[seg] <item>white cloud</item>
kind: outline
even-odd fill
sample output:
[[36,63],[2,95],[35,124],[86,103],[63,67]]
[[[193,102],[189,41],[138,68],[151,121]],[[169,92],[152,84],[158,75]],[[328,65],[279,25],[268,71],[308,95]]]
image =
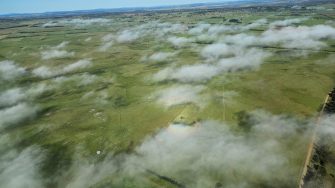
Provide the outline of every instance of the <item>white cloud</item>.
[[26,98],[26,96],[20,88],[13,88],[15,89],[10,89],[5,91],[1,93],[0,94],[0,108],[3,107],[10,106],[16,104]]
[[200,93],[204,88],[203,86],[202,86],[201,86],[179,85],[181,86],[172,86],[168,88],[164,89],[161,90],[155,93],[154,96],[157,100],[157,102],[167,107],[184,104],[191,103],[195,104],[201,107],[204,105],[204,102],[199,95]]
[[104,42],[108,42],[114,39],[115,37],[115,35],[113,34],[108,34],[104,36],[103,36],[101,40]]
[[43,24],[42,27],[53,27],[58,25],[58,23],[56,22],[50,21],[48,22]]
[[74,52],[69,52],[65,50],[62,50],[70,43],[67,41],[65,41],[54,47],[49,47],[49,49],[47,50],[42,51],[41,54],[42,59],[45,60],[56,58],[62,58],[74,56]]
[[220,58],[230,56],[234,54],[233,47],[223,43],[215,43],[217,44],[212,44],[205,46],[201,52],[201,56],[209,60],[216,60]]
[[135,31],[127,30],[125,30],[123,31],[118,35],[116,39],[118,41],[116,42],[122,43],[126,43],[133,42],[142,36],[141,35],[139,32]]
[[88,42],[92,40],[92,37],[88,37],[83,41]]
[[333,27],[325,25],[316,25],[314,26],[297,26],[299,27],[292,26],[284,27],[279,29],[275,29],[271,28],[265,31],[260,35],[248,35],[243,33],[234,35],[228,35],[224,37],[223,41],[234,44],[235,45],[244,47],[252,45],[279,45],[286,48],[311,49],[318,50],[327,46],[323,39],[335,39],[335,30]]
[[91,60],[87,59],[83,59],[81,60],[80,60],[76,62],[66,66],[63,68],[63,72],[66,73],[74,71],[85,68],[90,67],[92,63]]
[[43,184],[42,177],[39,171],[39,167],[43,161],[43,157],[42,151],[37,147],[33,146],[23,150],[23,151],[19,152],[13,149],[0,156],[0,169],[1,173],[0,178],[0,187],[21,188],[44,188]]
[[114,42],[115,41],[108,41],[110,42],[106,42],[101,45],[98,49],[98,51],[105,52],[106,51],[113,46]]
[[207,81],[219,73],[220,73],[220,71],[216,66],[205,64],[197,64],[195,65],[186,65],[179,68],[167,68],[162,70],[158,72],[153,76],[153,80],[157,82],[163,81],[166,80],[176,80],[180,82],[186,82],[184,83],[193,82],[203,82]]
[[205,82],[211,79],[215,76],[223,72],[232,71],[236,71],[244,69],[257,68],[263,63],[265,59],[271,55],[271,53],[259,49],[253,48],[245,48],[241,46],[233,45],[228,45],[224,43],[215,43],[217,44],[206,45],[201,51],[201,56],[205,58],[205,62],[210,62],[200,64],[186,65],[179,67],[169,67],[161,70],[152,76],[152,81],[159,82],[169,80],[173,80],[184,83],[189,83],[196,82],[198,83]]
[[263,63],[265,59],[271,55],[271,53],[256,49],[252,48],[248,50],[246,50],[240,51],[238,55],[234,57],[226,58],[221,59],[218,63],[218,68],[222,71],[236,71],[241,69],[252,68],[257,68]]
[[6,90],[0,93],[0,108],[9,107],[17,104],[23,102],[31,101],[32,100],[46,91],[53,89],[53,87],[49,85],[47,85],[43,83],[39,83],[37,84],[31,84],[25,87],[19,88],[14,88]]
[[[275,184],[279,187],[286,187],[296,184],[296,178],[300,171],[301,165],[300,161],[304,159],[300,154],[305,152],[305,148],[300,146],[308,144],[310,129],[315,124],[303,123],[295,119],[280,115],[274,115],[261,111],[250,112],[250,125],[244,125],[245,131],[240,131],[235,127],[214,121],[200,121],[191,126],[182,124],[171,124],[167,127],[160,130],[154,135],[146,138],[141,145],[135,148],[134,152],[130,154],[107,155],[104,159],[98,161],[94,160],[90,161],[81,157],[78,151],[73,158],[73,162],[69,168],[61,171],[59,176],[49,178],[43,177],[40,168],[45,156],[45,152],[35,146],[27,148],[20,152],[13,149],[0,153],[0,186],[19,188],[23,187],[34,188],[44,187],[46,182],[51,181],[62,187],[78,188],[99,185],[111,187],[123,187],[129,180],[134,184],[146,186],[148,177],[152,177],[148,170],[158,174],[163,177],[167,177],[188,187],[200,188],[207,187],[214,187],[219,183],[224,187],[253,187],[270,186]],[[329,118],[326,123],[331,127],[334,118]],[[335,131],[324,130],[331,136]],[[2,144],[5,137],[0,136]],[[114,181],[105,181],[111,177]]]
[[142,57],[141,61],[149,61],[160,62],[164,62],[169,60],[177,54],[176,52],[158,52],[156,53],[155,53],[149,56],[150,57],[146,56]]
[[277,26],[281,27],[288,26],[293,24],[297,24],[302,22],[308,20],[308,18],[293,18],[295,19],[291,19],[281,20],[275,21],[269,24],[271,25],[268,26],[273,27],[279,27]]
[[25,74],[25,72],[26,72],[24,68],[18,66],[12,61],[4,60],[6,61],[0,61],[0,78],[2,78],[4,80],[11,80],[16,78]]
[[165,25],[168,27],[163,27],[161,31],[166,34],[169,33],[183,33],[187,31],[188,29],[189,28],[185,25],[181,24],[176,23],[178,24],[169,24]]
[[59,23],[66,24],[72,24],[84,26],[95,24],[103,24],[111,22],[111,20],[109,19],[101,18],[97,18],[85,19],[75,18],[77,19],[64,20],[60,20]]
[[256,45],[260,43],[261,37],[256,36],[252,35],[250,35],[243,33],[239,33],[241,34],[229,35],[225,36],[223,40],[224,42],[231,43],[238,46],[245,47],[252,45]]
[[58,45],[54,47],[51,48],[55,49],[62,49],[66,47],[69,43],[68,41],[64,41]]
[[67,65],[63,67],[59,67],[53,68],[54,69],[44,66],[39,67],[33,70],[32,73],[36,76],[44,78],[52,77],[67,73],[90,67],[92,63],[91,60],[87,59],[83,59],[74,63]]
[[157,82],[166,81],[164,80],[169,80],[174,71],[174,68],[172,68],[168,67],[168,68],[163,69],[154,74],[152,78],[153,80],[153,81]]
[[189,34],[198,36],[204,34],[209,35],[213,35],[217,36],[221,34],[232,32],[242,32],[251,29],[256,28],[261,26],[265,26],[267,24],[267,20],[265,19],[261,19],[254,21],[254,22],[247,25],[242,26],[240,25],[233,25],[215,24],[213,25],[205,23],[200,23],[188,31]]
[[219,71],[216,66],[204,64],[198,64],[196,65],[189,65],[183,66],[175,71],[172,75],[171,77],[182,82],[201,82],[206,81],[210,79],[219,73]]
[[252,29],[255,28],[262,26],[264,26],[268,23],[267,20],[268,19],[261,19],[254,21],[254,22],[244,26],[243,29],[246,30]]
[[36,76],[44,78],[52,77],[57,75],[58,73],[52,70],[48,67],[44,66],[40,66],[42,67],[39,67],[33,70],[32,73]]
[[98,78],[97,76],[86,73],[82,74],[77,74],[69,76],[60,76],[52,79],[53,82],[59,86],[60,85],[69,82],[76,82],[76,85],[81,86],[86,86],[95,82]]
[[309,49],[319,49],[326,46],[326,43],[319,40],[329,38],[335,39],[335,31],[334,27],[323,25],[310,26],[312,27],[304,26],[293,27],[291,26],[282,28],[278,30],[274,29],[266,30],[261,36],[261,42],[265,44],[280,44],[286,47],[296,48]]
[[116,174],[118,169],[118,165],[116,160],[107,159],[97,164],[86,162],[88,161],[83,161],[82,159],[78,159],[71,167],[70,171],[69,172],[71,176],[72,177],[70,182],[65,182],[62,184],[66,184],[62,187],[69,188],[75,188],[92,187],[112,175]]
[[186,46],[188,43],[192,42],[192,39],[187,38],[183,37],[177,37],[173,36],[171,37],[170,37],[166,40],[169,42],[174,45],[174,46],[179,48],[182,47]]
[[254,126],[250,127],[250,132],[244,135],[239,132],[230,130],[230,126],[216,122],[210,121],[199,122],[192,126],[180,124],[172,124],[168,127],[160,131],[153,137],[149,138],[140,146],[136,150],[137,155],[130,156],[127,161],[127,165],[131,164],[130,171],[137,167],[137,169],[149,169],[162,175],[172,178],[188,187],[202,188],[203,187],[215,187],[215,184],[219,182],[225,187],[257,187],[276,184],[282,187],[296,183],[296,176],[299,172],[301,163],[296,163],[297,159],[301,159],[301,153],[305,149],[300,149],[304,142],[305,137],[304,133],[299,132],[299,123],[294,120],[261,112],[257,112],[252,115]]
[[111,22],[111,20],[110,19],[100,18],[94,18],[88,19],[76,18],[74,19],[65,19],[53,21],[50,21],[42,25],[42,27],[51,27],[59,25],[67,25],[84,26],[89,26],[95,24],[107,24]]
[[31,106],[25,103],[19,103],[17,105],[0,110],[0,128],[14,124],[22,122],[24,120],[33,118],[36,114],[37,110],[37,107]]
[[200,23],[198,24],[194,27],[189,30],[188,33],[194,35],[199,35],[208,30],[211,26],[211,24],[204,23]]
[[46,60],[56,58],[62,58],[74,56],[74,52],[69,52],[65,50],[48,50],[46,51],[42,51],[41,54],[43,60]]
[[208,34],[211,35],[217,35],[229,32],[235,32],[240,30],[241,28],[240,26],[230,25],[212,25],[208,30]]
[[103,36],[101,40],[102,40],[102,44],[101,45],[98,49],[98,51],[104,52],[108,50],[109,48],[113,46],[115,37],[113,34],[108,34],[104,36]]

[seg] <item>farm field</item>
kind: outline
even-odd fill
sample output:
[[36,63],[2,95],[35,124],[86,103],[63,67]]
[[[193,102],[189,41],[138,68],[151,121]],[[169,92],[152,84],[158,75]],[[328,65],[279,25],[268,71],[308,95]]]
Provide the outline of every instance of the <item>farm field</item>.
[[[311,134],[325,97],[335,85],[335,4],[328,3],[297,8],[288,6],[276,7],[271,6],[223,9],[200,9],[142,12],[99,15],[88,15],[54,18],[0,19],[0,187],[99,187],[193,187],[197,188],[212,187],[297,187]],[[328,164],[329,182],[334,182],[335,164]],[[326,122],[324,126],[328,133],[335,129]],[[335,119],[329,116],[327,122]]]

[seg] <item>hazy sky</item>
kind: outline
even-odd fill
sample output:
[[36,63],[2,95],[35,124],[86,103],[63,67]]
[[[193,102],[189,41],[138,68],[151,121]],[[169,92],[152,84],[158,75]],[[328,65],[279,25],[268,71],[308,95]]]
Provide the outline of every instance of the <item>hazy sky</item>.
[[197,3],[210,2],[231,1],[235,0],[0,0],[0,14],[15,13],[31,13],[53,11],[81,10],[91,9],[106,8],[133,7],[145,7],[150,6],[171,5],[184,4]]

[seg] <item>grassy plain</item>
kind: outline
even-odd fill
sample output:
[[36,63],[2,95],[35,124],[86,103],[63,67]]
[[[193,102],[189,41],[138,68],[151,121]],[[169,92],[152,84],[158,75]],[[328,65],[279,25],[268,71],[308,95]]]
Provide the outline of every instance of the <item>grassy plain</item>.
[[[310,118],[315,116],[325,96],[334,85],[335,65],[334,59],[335,47],[335,40],[327,40],[328,46],[304,56],[293,56],[299,49],[289,49],[276,46],[259,46],[259,48],[274,54],[256,69],[231,72],[217,75],[206,83],[207,88],[199,94],[206,99],[208,104],[203,109],[189,103],[166,108],[158,104],[152,95],[155,91],[175,85],[174,80],[157,83],[149,82],[148,78],[160,70],[169,66],[169,63],[155,62],[142,63],[141,58],[156,51],[172,52],[176,50],[173,45],[155,40],[149,35],[130,43],[116,44],[104,52],[97,50],[101,44],[101,38],[110,33],[116,33],[124,28],[132,27],[155,20],[162,22],[179,23],[194,27],[198,22],[233,25],[228,20],[234,18],[242,19],[242,26],[264,17],[270,22],[284,19],[309,17],[309,19],[299,24],[311,26],[325,23],[335,16],[331,11],[317,10],[296,10],[284,7],[280,12],[267,9],[200,10],[150,13],[133,13],[117,15],[108,15],[103,18],[112,20],[110,24],[97,24],[81,26],[65,25],[58,27],[41,27],[45,22],[58,19],[0,20],[0,61],[11,60],[29,72],[43,65],[53,68],[62,67],[82,59],[88,58],[93,62],[92,66],[46,78],[37,77],[29,73],[15,80],[1,83],[0,92],[15,87],[29,88],[39,84],[54,85],[57,77],[70,78],[54,88],[30,99],[29,103],[38,105],[39,109],[36,117],[3,129],[13,140],[18,140],[14,146],[22,148],[32,145],[38,145],[48,151],[48,157],[43,171],[49,175],[55,175],[58,169],[73,163],[73,156],[78,152],[88,158],[95,158],[97,150],[102,151],[101,159],[111,153],[115,154],[129,152],[142,143],[144,139],[173,122],[184,122],[189,123],[201,120],[217,120],[237,127],[237,112],[261,109],[276,114],[286,114],[300,118]],[[41,60],[40,51],[50,46],[56,46],[64,41],[68,41],[67,51],[74,52],[74,56]],[[187,48],[181,48],[174,59],[180,66],[194,64],[203,60],[199,54]],[[153,187],[167,187],[171,185],[153,177],[146,181]],[[81,75],[94,75],[96,79],[90,84],[78,84],[82,79]],[[257,35],[264,31],[266,26],[261,26],[245,32]],[[127,180],[122,187],[132,187],[131,180]],[[227,91],[234,91],[226,98],[221,94]],[[208,44],[197,43],[200,49]],[[188,37],[187,33],[177,35]],[[297,161],[305,159],[303,155]],[[304,151],[303,147],[298,150]]]

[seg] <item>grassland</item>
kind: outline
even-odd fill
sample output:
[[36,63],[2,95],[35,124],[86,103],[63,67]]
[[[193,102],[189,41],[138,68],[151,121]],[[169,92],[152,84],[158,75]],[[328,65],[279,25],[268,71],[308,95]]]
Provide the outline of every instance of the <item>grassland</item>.
[[[102,18],[110,20],[106,23],[65,23],[60,19],[0,20],[0,61],[10,60],[26,70],[25,74],[14,79],[1,81],[0,91],[4,92],[12,88],[21,88],[25,97],[22,101],[37,108],[35,115],[16,123],[0,126],[2,134],[7,136],[10,144],[19,151],[33,145],[40,147],[47,153],[42,167],[43,177],[53,177],[77,162],[75,156],[95,161],[102,161],[111,155],[115,156],[131,153],[147,139],[172,123],[192,124],[203,121],[212,120],[228,124],[237,131],[239,120],[237,114],[242,111],[249,112],[261,109],[275,115],[284,114],[297,119],[313,119],[321,105],[325,96],[334,85],[335,77],[335,38],[320,39],[328,45],[319,49],[288,48],[277,45],[256,45],[256,49],[273,54],[264,60],[260,66],[223,72],[199,84],[206,87],[200,91],[197,96],[200,101],[192,100],[166,107],[158,102],[160,96],[159,91],[182,84],[175,80],[166,80],[156,83],[149,79],[159,71],[172,66],[179,68],[186,65],[194,65],[204,61],[198,50],[224,39],[226,35],[233,35],[239,32],[229,31],[222,38],[191,41],[191,46],[178,48],[166,41],[169,36],[191,38],[192,34],[185,32],[168,32],[160,37],[153,35],[145,35],[129,42],[115,42],[105,50],[98,50],[105,42],[103,38],[110,34],[117,36],[121,31],[152,22],[179,24],[185,25],[188,29],[196,27],[198,23],[204,23],[233,26],[246,25],[260,19],[267,19],[267,23],[245,31],[244,34],[258,36],[268,29],[268,24],[278,20],[299,19],[309,18],[298,23],[293,23],[294,26],[314,26],[320,24],[335,26],[330,17],[334,17],[334,5],[322,5],[328,9],[302,9],[298,10],[287,7],[275,12],[265,9],[201,10],[168,12],[134,13],[115,15],[108,15]],[[115,184],[112,175],[95,183],[92,187],[104,187],[112,185],[116,187],[168,187],[172,185],[154,176],[148,176],[146,180],[134,180],[127,178]],[[59,49],[74,53],[68,56],[43,59],[41,52],[55,49],[65,40],[67,45]],[[307,136],[297,142],[303,146],[293,149],[301,155],[292,162],[298,165],[303,161]],[[83,59],[88,59],[92,64],[70,71],[60,71],[65,67]],[[176,54],[163,60],[150,60],[150,56],[157,52],[177,52]],[[46,76],[36,75],[33,71],[42,66],[48,67],[53,73]],[[76,185],[51,181],[44,184],[50,187],[76,187]],[[242,23],[238,24],[227,21],[233,18],[241,19]],[[300,169],[294,169],[292,174],[298,178]],[[44,26],[50,22],[58,22],[57,26]],[[292,179],[284,185],[295,187]],[[191,87],[197,87],[198,83],[186,83]],[[36,92],[38,87],[44,88],[42,92]],[[255,185],[262,186],[255,177]],[[77,19],[94,19],[90,17],[81,17]],[[263,188],[270,184],[264,183]],[[143,61],[143,56],[149,59]]]

